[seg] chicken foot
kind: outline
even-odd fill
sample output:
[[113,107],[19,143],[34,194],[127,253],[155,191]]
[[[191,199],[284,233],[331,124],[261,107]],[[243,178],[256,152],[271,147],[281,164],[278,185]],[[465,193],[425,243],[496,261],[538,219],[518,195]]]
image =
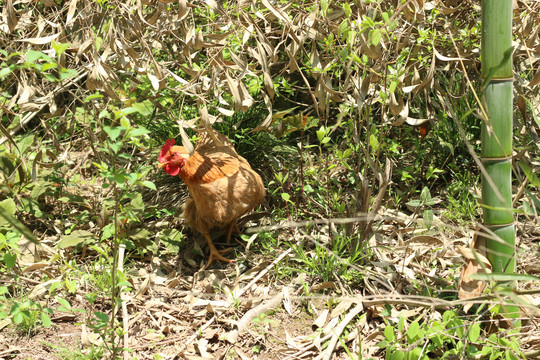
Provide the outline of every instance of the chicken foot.
[[203,269],[207,269],[213,262],[215,260],[219,260],[227,263],[231,263],[235,261],[222,256],[222,252],[226,252],[231,249],[227,249],[222,251],[217,250],[209,234],[205,233],[203,234],[207,241],[209,248],[210,252],[209,257],[207,264],[203,267]]

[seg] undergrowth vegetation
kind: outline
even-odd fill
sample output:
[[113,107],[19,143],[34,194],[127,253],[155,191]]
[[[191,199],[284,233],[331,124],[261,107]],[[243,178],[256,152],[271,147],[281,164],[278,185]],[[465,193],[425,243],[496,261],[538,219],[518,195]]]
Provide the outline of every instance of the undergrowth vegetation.
[[[487,266],[470,251],[480,217],[478,152],[480,147],[479,87],[480,2],[366,1],[224,1],[130,2],[75,0],[63,2],[2,0],[0,31],[0,335],[1,355],[17,359],[51,356],[64,359],[214,357],[231,358],[313,358],[319,356],[359,359],[515,359],[538,356],[536,279],[522,276],[516,294],[486,281],[486,289],[464,283],[463,265]],[[171,137],[181,142],[180,128],[195,142],[201,131],[201,116],[230,138],[236,150],[261,174],[267,189],[266,201],[253,213],[240,220],[241,234],[233,242],[235,265],[217,264],[203,272],[207,249],[179,218],[188,191],[179,179],[157,172],[157,157],[162,144]],[[517,0],[514,14],[515,54],[515,204],[520,242],[519,273],[537,274],[538,235],[538,132],[540,125],[539,2]],[[519,296],[527,322],[521,330],[509,330],[498,313],[506,295]],[[57,341],[56,334],[72,334],[68,343]]]

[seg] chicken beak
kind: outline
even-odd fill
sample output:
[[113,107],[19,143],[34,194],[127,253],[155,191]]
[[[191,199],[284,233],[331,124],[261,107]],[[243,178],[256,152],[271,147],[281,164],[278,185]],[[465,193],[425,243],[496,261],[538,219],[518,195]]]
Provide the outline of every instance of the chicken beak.
[[166,162],[162,163],[159,163],[158,165],[158,169],[161,169],[165,167],[168,163]]

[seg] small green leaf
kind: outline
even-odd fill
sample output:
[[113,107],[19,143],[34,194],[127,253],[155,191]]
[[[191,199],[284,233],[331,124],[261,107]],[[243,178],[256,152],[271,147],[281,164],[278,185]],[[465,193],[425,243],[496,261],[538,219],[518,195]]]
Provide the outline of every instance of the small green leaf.
[[287,193],[281,193],[281,195],[282,199],[288,202],[289,200],[290,202],[290,195]]
[[406,203],[407,206],[415,207],[418,207],[424,204],[423,203],[423,202],[419,200],[412,200]]
[[[9,216],[14,216],[16,212],[16,205],[13,199],[9,198],[6,199],[0,202],[0,208]],[[2,217],[0,217],[0,226],[3,225],[8,222],[6,218]]]
[[[33,63],[39,59],[49,57],[42,52],[33,50],[29,50],[26,54],[26,61],[30,63]],[[53,59],[48,58],[51,60]]]
[[372,148],[372,152],[377,152],[379,148],[379,142],[377,137],[375,134],[371,134],[369,138],[370,147]]
[[423,221],[425,225],[428,230],[430,229],[433,223],[433,211],[430,209],[425,209],[424,212]]
[[84,100],[84,102],[88,102],[95,99],[97,100],[98,99],[102,99],[104,96],[101,94],[94,94],[87,96]]
[[431,200],[431,195],[428,187],[424,187],[422,190],[420,197],[423,202],[426,203]]
[[416,337],[418,333],[420,327],[418,321],[413,321],[409,326],[408,333],[407,331],[407,336],[409,340],[409,344],[411,344],[418,339]]
[[78,74],[77,70],[71,69],[62,68],[60,72],[60,79],[63,80],[76,77]]
[[126,174],[122,173],[115,173],[114,178],[118,185],[123,185],[128,178],[128,176]]
[[22,322],[24,318],[22,313],[21,312],[17,312],[12,318],[12,320],[14,324],[18,324],[22,323]]
[[108,322],[109,320],[109,316],[105,313],[97,311],[93,314],[102,322]]
[[374,29],[371,34],[371,41],[374,46],[376,46],[380,43],[382,35],[381,31],[378,29]]
[[123,127],[115,127],[113,128],[108,126],[104,126],[103,129],[108,135],[111,140],[111,141],[115,141],[124,129]]
[[0,205],[0,218],[3,218],[9,223],[18,231],[26,237],[27,239],[36,244],[38,244],[38,242],[32,232],[13,215],[11,214],[2,207]]
[[41,71],[45,72],[46,71],[52,69],[56,69],[58,66],[59,65],[53,62],[49,62],[51,63],[46,63],[42,65]]
[[395,339],[395,335],[393,326],[387,325],[384,330],[385,339],[391,342],[393,342]]
[[11,65],[8,67],[0,69],[0,78],[2,78],[6,76],[12,72],[15,68],[15,66],[13,65]]
[[145,100],[145,101],[137,103],[132,104],[132,106],[138,113],[144,117],[148,117],[151,116],[154,109],[154,107],[151,101],[149,100]]
[[141,185],[156,191],[157,190],[156,186],[152,181],[144,180],[139,182],[140,184]]
[[56,299],[58,303],[64,307],[64,308],[69,310],[71,309],[71,305],[70,304],[66,299],[57,297]]
[[102,230],[102,233],[101,240],[104,240],[109,238],[114,235],[114,231],[115,231],[113,222],[109,224],[105,225]]
[[48,314],[44,312],[41,312],[41,319],[43,327],[47,328],[51,326],[52,324],[52,322]]
[[531,184],[537,188],[539,188],[540,186],[540,181],[529,165],[525,162],[525,161],[522,160],[518,161],[519,166],[531,183]]
[[16,254],[12,254],[11,252],[6,252],[4,255],[3,259],[6,267],[8,269],[10,269],[15,265],[17,257]]
[[70,44],[71,43],[60,43],[53,40],[52,39],[51,44],[56,53],[57,58],[59,56],[69,48]]
[[61,249],[75,246],[82,243],[91,242],[95,239],[95,235],[85,230],[76,230],[68,235],[64,235],[57,245],[57,247]]
[[474,343],[479,339],[481,330],[480,325],[480,323],[476,322],[475,322],[470,326],[468,335],[469,341],[473,342]]
[[134,128],[129,131],[129,136],[134,137],[138,137],[150,133],[150,131],[142,127],[138,127],[140,128]]

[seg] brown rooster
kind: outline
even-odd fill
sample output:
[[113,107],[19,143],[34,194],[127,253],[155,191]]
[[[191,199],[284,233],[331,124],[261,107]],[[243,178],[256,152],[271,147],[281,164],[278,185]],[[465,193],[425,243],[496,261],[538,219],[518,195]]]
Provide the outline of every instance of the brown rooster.
[[228,138],[221,134],[217,134],[213,138],[206,132],[196,145],[194,153],[190,156],[187,150],[182,146],[176,146],[174,139],[170,139],[163,145],[159,158],[158,168],[163,168],[168,174],[180,177],[187,186],[190,195],[186,201],[183,215],[190,227],[198,231],[206,238],[210,251],[209,259],[204,268],[206,269],[216,259],[226,262],[234,262],[222,255],[215,247],[210,236],[210,231],[215,228],[227,229],[227,243],[229,243],[232,231],[239,231],[236,222],[239,217],[251,211],[263,201],[265,196],[265,190],[261,177],[255,172],[244,158],[237,154]]

